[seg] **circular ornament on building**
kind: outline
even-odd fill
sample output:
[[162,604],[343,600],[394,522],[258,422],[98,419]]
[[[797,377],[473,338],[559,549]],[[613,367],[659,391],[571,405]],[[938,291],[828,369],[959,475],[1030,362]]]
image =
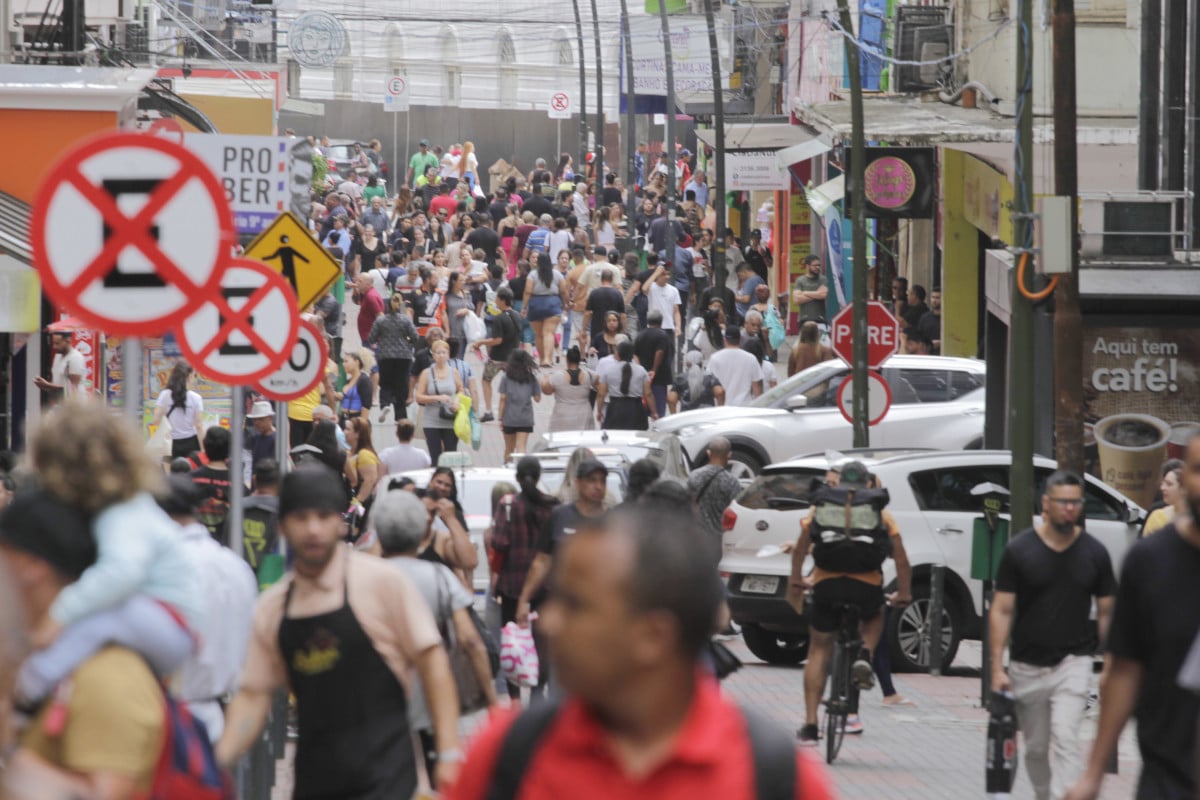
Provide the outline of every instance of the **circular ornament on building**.
[[288,46],[292,58],[303,67],[318,68],[331,66],[344,54],[348,44],[348,34],[342,22],[326,11],[309,11],[300,15],[292,24],[288,34]]
[[916,175],[912,167],[903,159],[891,156],[884,156],[876,159],[865,167],[864,181],[866,198],[872,203],[881,209],[897,209],[908,203],[916,193],[917,185]]

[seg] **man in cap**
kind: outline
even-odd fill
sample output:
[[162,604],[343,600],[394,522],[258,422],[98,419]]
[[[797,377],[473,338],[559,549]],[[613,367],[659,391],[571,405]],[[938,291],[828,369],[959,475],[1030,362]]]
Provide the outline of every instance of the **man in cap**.
[[[165,715],[162,688],[146,660],[133,650],[110,644],[86,659],[24,728],[4,779],[9,798],[91,797],[130,798],[148,792],[161,753]],[[0,517],[0,560],[12,575],[31,630],[46,626],[53,603],[63,589],[77,580],[96,558],[95,544],[86,515],[42,489],[19,491]],[[67,786],[75,789],[70,794],[58,792]]]
[[[817,719],[834,640],[844,608],[853,606],[858,612],[864,649],[852,667],[853,680],[860,689],[870,689],[875,683],[870,661],[882,635],[884,598],[882,570],[878,569],[867,571],[834,570],[822,554],[826,547],[837,545],[839,554],[846,554],[844,544],[849,531],[824,527],[818,513],[825,504],[843,501],[865,509],[874,506],[859,505],[847,490],[865,495],[875,481],[861,461],[848,461],[841,465],[835,487],[831,481],[828,491],[845,493],[823,498],[820,491],[814,494],[812,511],[801,523],[801,533],[792,551],[792,566],[788,589],[789,595],[802,608],[804,586],[812,583],[812,599],[808,612],[810,631],[809,655],[804,674],[805,722],[798,735],[801,745],[816,746],[819,738]],[[896,566],[898,591],[885,599],[893,608],[901,608],[911,603],[911,570],[895,520],[886,509],[880,509],[877,518],[877,540],[868,543],[855,524],[853,543],[874,553],[884,537]],[[816,564],[811,576],[803,575],[804,562],[812,545]],[[846,729],[846,733],[862,733],[855,707]]]
[[180,528],[187,555],[200,584],[200,595],[204,606],[204,628],[197,632],[198,649],[184,664],[175,679],[179,699],[186,701],[193,716],[202,721],[211,741],[218,741],[224,729],[224,716],[221,704],[235,691],[251,630],[252,610],[258,594],[258,585],[254,573],[243,559],[215,541],[196,515],[201,496],[187,476],[173,475],[168,479],[166,491],[158,498],[159,505]]
[[603,463],[593,457],[588,457],[579,462],[575,472],[577,497],[574,501],[563,504],[554,509],[540,531],[536,543],[537,552],[520,592],[516,607],[515,618],[519,625],[528,626],[531,600],[537,596],[550,572],[556,548],[565,539],[576,532],[585,520],[596,518],[604,513],[604,502],[608,469]]
[[422,138],[419,143],[419,151],[411,156],[406,175],[405,182],[411,186],[415,186],[414,178],[425,175],[428,167],[438,168],[439,164],[438,156],[429,151],[429,139]]
[[286,685],[295,696],[299,715],[299,736],[295,760],[296,797],[337,797],[346,800],[412,796],[417,784],[416,759],[408,722],[407,679],[411,669],[418,671],[434,726],[438,754],[437,783],[451,783],[462,759],[457,731],[458,703],[451,668],[433,617],[409,579],[383,561],[347,548],[342,542],[348,498],[341,477],[323,465],[306,465],[288,474],[281,483],[279,527],[294,557],[294,569],[259,598],[240,690],[228,709],[226,729],[215,750],[219,761],[230,766],[257,741],[271,707],[273,693]]

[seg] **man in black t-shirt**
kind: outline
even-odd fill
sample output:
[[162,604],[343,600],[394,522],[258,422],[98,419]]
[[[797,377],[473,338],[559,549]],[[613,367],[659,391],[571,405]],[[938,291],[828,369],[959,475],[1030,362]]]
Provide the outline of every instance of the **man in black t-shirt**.
[[[1025,743],[1025,765],[1038,800],[1060,799],[1082,770],[1082,753],[1078,736],[1085,714],[1093,657],[1099,642],[1088,618],[1095,598],[1100,636],[1106,635],[1112,614],[1115,585],[1111,560],[1105,547],[1081,527],[1084,482],[1075,474],[1061,470],[1047,478],[1042,497],[1042,523],[1012,538],[1003,552],[997,575],[997,587],[990,618],[993,690],[1014,692],[1019,723]],[[1011,630],[1009,671],[1003,667],[1003,651]]]
[[480,226],[470,231],[463,240],[473,249],[482,249],[484,253],[484,260],[490,268],[497,263],[500,238],[494,229],[491,217],[487,215],[480,215]]
[[513,292],[509,286],[501,286],[496,293],[496,301],[501,313],[493,319],[491,330],[495,335],[490,338],[480,340],[475,343],[475,348],[489,347],[488,360],[485,366],[482,380],[484,399],[484,412],[480,417],[480,422],[488,422],[494,420],[492,412],[492,381],[507,366],[507,362],[512,353],[520,347],[522,318],[512,310]]
[[581,350],[586,354],[595,335],[605,329],[605,320],[609,311],[617,313],[620,319],[619,332],[624,332],[626,320],[624,296],[613,284],[615,268],[601,269],[600,276],[601,284],[589,293],[586,302],[582,328],[580,332]]
[[1182,478],[1189,511],[1158,531],[1134,543],[1124,557],[1107,648],[1108,659],[1096,737],[1084,774],[1066,796],[1070,800],[1093,800],[1098,797],[1106,766],[1114,753],[1118,739],[1131,715],[1137,717],[1137,740],[1143,764],[1136,797],[1140,800],[1193,800],[1196,796],[1195,754],[1197,720],[1200,715],[1200,696],[1179,687],[1179,673],[1189,650],[1200,629],[1200,517],[1200,434],[1188,439]]
[[634,342],[634,352],[639,364],[650,373],[652,392],[655,400],[657,416],[665,416],[666,408],[667,392],[673,381],[672,365],[674,358],[674,334],[662,328],[663,316],[657,309],[647,313],[647,327],[638,334]]
[[196,517],[208,528],[211,535],[218,540],[223,530],[230,503],[231,480],[233,475],[228,459],[230,455],[230,433],[227,429],[213,425],[206,430],[203,447],[207,463],[190,473],[190,477],[201,498]]

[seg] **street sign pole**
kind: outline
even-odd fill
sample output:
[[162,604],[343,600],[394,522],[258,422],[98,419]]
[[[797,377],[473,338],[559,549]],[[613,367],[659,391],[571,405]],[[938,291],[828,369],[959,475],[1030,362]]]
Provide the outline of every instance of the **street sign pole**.
[[562,153],[562,120],[558,118],[557,123],[556,153]]
[[142,427],[143,406],[142,399],[144,391],[142,387],[142,363],[143,357],[142,340],[138,337],[128,337],[122,340],[121,362],[124,375],[123,385],[123,396],[124,412],[127,418],[139,431]]
[[232,387],[232,411],[231,415],[229,471],[231,479],[230,484],[230,500],[227,530],[229,537],[227,544],[239,558],[244,558],[243,509],[244,490],[242,453],[244,448],[245,394],[243,386],[235,383]]
[[[409,108],[405,113],[406,119],[406,135],[405,158],[405,165],[407,165],[408,161],[411,157],[411,147],[410,143],[411,125],[411,104]],[[417,176],[414,175],[414,183]]]
[[[397,158],[398,139],[397,122],[396,115],[393,114],[392,150],[391,175],[391,189],[394,194],[398,189],[398,182],[396,176],[404,173],[400,169]],[[407,117],[409,112],[405,112]]]

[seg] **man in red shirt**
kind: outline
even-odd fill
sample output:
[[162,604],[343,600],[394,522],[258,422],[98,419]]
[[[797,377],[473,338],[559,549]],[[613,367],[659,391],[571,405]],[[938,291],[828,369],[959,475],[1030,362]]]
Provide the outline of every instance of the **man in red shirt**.
[[558,677],[568,696],[561,704],[535,706],[514,722],[513,714],[497,716],[477,738],[456,782],[445,793],[447,800],[482,800],[489,798],[600,800],[644,798],[675,800],[715,797],[731,800],[778,797],[824,800],[833,794],[822,765],[796,749],[789,735],[753,714],[751,718],[721,694],[716,681],[699,660],[713,631],[722,597],[720,581],[710,556],[695,544],[692,520],[643,507],[618,510],[600,520],[585,520],[561,545],[552,595],[539,611]]
[[360,306],[357,325],[362,342],[367,342],[375,319],[384,313],[384,302],[382,297],[374,287],[373,279],[368,274],[361,274],[355,280],[354,291],[352,297],[353,301]]

